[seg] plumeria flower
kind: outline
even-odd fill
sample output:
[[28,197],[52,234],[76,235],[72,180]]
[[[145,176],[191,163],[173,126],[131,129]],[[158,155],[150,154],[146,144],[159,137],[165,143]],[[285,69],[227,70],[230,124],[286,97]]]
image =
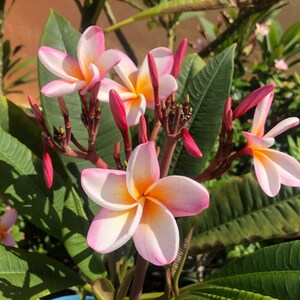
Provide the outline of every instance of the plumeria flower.
[[275,65],[274,65],[276,69],[280,71],[284,71],[288,70],[288,66],[284,59],[279,59],[281,60],[274,60]]
[[3,245],[8,246],[15,246],[16,242],[15,241],[11,236],[11,230],[12,226],[16,223],[18,215],[17,211],[13,208],[7,207],[5,212],[1,218],[0,221],[0,240]]
[[270,23],[261,23],[263,24],[256,23],[256,28],[255,32],[257,35],[266,36],[269,34],[269,30],[268,25]]
[[[131,126],[138,124],[141,115],[144,115],[146,108],[154,110],[154,95],[148,65],[148,60],[146,56],[140,68],[137,67],[128,56],[119,50],[114,50],[121,57],[121,62],[115,66],[115,70],[123,82],[125,86],[122,85],[110,79],[104,79],[101,83],[99,96],[99,100],[107,102],[109,101],[109,91],[113,88],[119,95],[124,103],[128,125]],[[177,90],[177,83],[174,77],[171,74],[174,59],[172,53],[169,49],[162,47],[154,49],[150,52],[154,58],[157,67],[159,83],[159,95],[161,100],[166,98]]]
[[61,79],[52,81],[44,86],[41,91],[45,95],[49,97],[56,97],[66,95],[78,91],[82,94],[84,94],[92,88],[96,82],[101,81],[107,74],[120,60],[120,59],[116,52],[112,50],[105,51],[105,43],[103,30],[97,26],[89,26],[84,32],[80,38],[77,47],[77,55],[78,61],[67,54],[56,49],[45,46],[40,47],[38,54],[40,60],[47,69]]
[[295,117],[287,118],[280,122],[268,132],[264,133],[265,122],[273,100],[274,93],[272,92],[265,97],[256,107],[252,128],[250,133],[244,131],[243,133],[247,140],[247,145],[241,152],[252,155],[254,159],[254,165],[256,176],[261,187],[268,196],[273,197],[277,195],[280,189],[281,184],[294,187],[300,187],[300,164],[292,157],[286,154],[269,148],[274,145],[276,136],[293,127],[299,125],[299,119]]
[[138,253],[146,260],[156,265],[164,265],[173,261],[177,255],[179,244],[179,234],[177,225],[174,217],[178,217],[196,215],[209,205],[209,195],[206,189],[194,180],[181,176],[171,176],[160,179],[160,171],[154,142],[147,142],[136,147],[132,153],[128,162],[127,171],[102,169],[86,169],[82,171],[81,183],[84,190],[91,199],[102,207],[93,220],[88,232],[87,241],[91,248],[100,253],[109,253],[122,246],[132,237]]

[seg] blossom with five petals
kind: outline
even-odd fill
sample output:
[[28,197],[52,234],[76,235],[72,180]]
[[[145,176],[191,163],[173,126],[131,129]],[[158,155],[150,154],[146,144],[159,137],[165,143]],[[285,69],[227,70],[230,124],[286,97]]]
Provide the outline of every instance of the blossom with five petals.
[[295,159],[288,155],[275,150],[269,149],[275,142],[275,137],[285,131],[299,124],[299,119],[295,117],[291,117],[283,120],[266,133],[264,133],[265,122],[273,100],[274,93],[272,92],[265,97],[256,107],[251,133],[243,132],[243,133],[247,140],[247,146],[240,152],[252,155],[254,159],[254,166],[257,179],[262,189],[268,196],[273,197],[277,195],[280,189],[281,184],[294,187],[300,187],[300,164]]
[[97,26],[89,26],[84,32],[80,38],[77,47],[77,55],[78,61],[67,54],[56,49],[45,46],[40,47],[38,54],[40,60],[47,69],[61,79],[52,81],[44,86],[41,91],[45,95],[49,97],[56,97],[66,95],[79,90],[80,94],[84,94],[93,87],[95,83],[101,81],[107,74],[120,60],[120,58],[116,52],[112,50],[105,51],[105,43],[103,29]]
[[13,208],[7,207],[5,212],[1,218],[0,221],[0,240],[3,245],[8,246],[15,246],[15,240],[12,238],[11,233],[11,227],[16,223],[18,215],[17,211]]
[[[121,57],[120,63],[115,66],[115,70],[125,85],[124,86],[110,79],[104,79],[101,83],[99,98],[100,101],[109,101],[109,90],[114,89],[119,95],[124,103],[128,125],[131,126],[138,124],[141,115],[144,115],[146,107],[153,110],[155,106],[154,99],[154,94],[149,70],[147,56],[144,60],[140,68],[137,67],[128,56],[119,50],[115,50],[117,54]],[[170,74],[172,70],[174,59],[172,52],[168,49],[163,47],[152,49],[150,52],[154,58],[157,68],[159,84],[159,96],[161,100],[166,98],[177,90],[177,83],[174,77]]]
[[204,187],[192,179],[181,176],[170,176],[160,179],[160,172],[154,142],[147,142],[136,147],[132,153],[128,162],[127,172],[119,170],[97,169],[86,169],[82,171],[81,183],[84,190],[91,199],[102,207],[93,220],[88,232],[87,241],[91,248],[100,253],[109,253],[122,246],[132,237],[137,250],[144,259],[156,265],[164,265],[173,261],[177,255],[179,244],[179,234],[177,225],[174,217],[189,216],[197,214],[209,205],[209,194]]

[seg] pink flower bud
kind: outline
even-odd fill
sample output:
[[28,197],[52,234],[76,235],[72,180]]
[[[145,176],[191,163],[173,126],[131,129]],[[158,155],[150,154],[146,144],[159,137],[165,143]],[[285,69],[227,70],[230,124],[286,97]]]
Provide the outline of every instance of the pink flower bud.
[[248,96],[234,109],[232,117],[233,120],[240,117],[240,116],[244,114],[249,110],[254,107],[264,99],[268,94],[272,92],[275,87],[275,84],[268,84],[259,88],[254,91]]
[[119,95],[116,91],[112,89],[109,93],[109,100],[110,106],[115,122],[122,134],[123,134],[128,131],[128,124],[126,118],[126,114],[124,105]]
[[231,102],[231,97],[229,97],[226,102],[224,107],[223,116],[223,121],[222,121],[224,124],[227,132],[231,132],[232,130],[232,115]]
[[159,93],[159,84],[157,68],[155,62],[153,55],[149,52],[148,55],[148,63],[149,71],[153,88],[155,104],[158,105],[160,104]]
[[138,130],[139,140],[139,144],[148,142],[147,131],[147,126],[146,121],[144,116],[143,115],[140,117]]
[[44,142],[44,149],[42,159],[43,157],[43,169],[45,182],[48,189],[50,189],[52,186],[53,182],[53,178],[54,174],[52,162],[50,155],[48,151],[48,147],[47,147]]
[[182,134],[183,144],[187,152],[192,156],[196,158],[200,158],[203,156],[202,153],[198,147],[194,140],[191,136],[187,128],[184,128],[182,129],[183,135]]
[[183,39],[178,48],[175,54],[174,59],[173,67],[171,73],[175,78],[177,78],[184,58],[188,42],[187,38]]

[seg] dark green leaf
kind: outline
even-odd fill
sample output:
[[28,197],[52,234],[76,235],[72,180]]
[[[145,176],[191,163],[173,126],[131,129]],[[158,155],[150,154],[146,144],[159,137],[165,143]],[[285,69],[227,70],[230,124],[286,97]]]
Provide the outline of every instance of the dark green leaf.
[[197,250],[210,250],[214,248],[224,247],[274,238],[288,238],[299,235],[300,231],[300,190],[295,188],[282,187],[280,192],[276,197],[272,198],[267,197],[263,192],[257,182],[251,175],[233,179],[219,186],[211,195],[210,207],[204,211],[199,215],[189,219],[185,218],[180,220],[182,228],[187,228],[185,232],[190,228],[191,224],[195,226],[194,233],[194,238],[191,245]]
[[182,144],[177,145],[174,153],[169,172],[171,174],[179,174],[191,177],[196,176],[203,168],[207,160],[219,133],[220,126],[222,119],[222,115],[224,104],[228,97],[232,79],[233,69],[233,62],[235,45],[224,51],[209,62],[193,79],[183,90],[188,92],[190,99],[190,105],[193,109],[193,115],[190,124],[190,133],[201,150],[203,154],[203,158],[197,159],[190,156],[185,150]]
[[38,299],[43,296],[77,285],[83,285],[84,283],[80,277],[73,271],[62,264],[44,255],[37,253],[26,252],[26,251],[14,248],[7,248],[1,245],[0,246],[0,299]]

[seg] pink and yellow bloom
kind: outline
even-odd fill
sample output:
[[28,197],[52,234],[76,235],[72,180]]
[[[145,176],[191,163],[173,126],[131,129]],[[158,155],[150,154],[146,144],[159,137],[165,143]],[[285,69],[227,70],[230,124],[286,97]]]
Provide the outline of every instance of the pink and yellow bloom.
[[160,179],[160,173],[154,141],[138,145],[132,153],[128,162],[127,172],[118,170],[98,169],[86,169],[82,171],[81,181],[82,187],[90,198],[102,207],[93,220],[88,232],[87,241],[91,248],[100,253],[109,253],[122,246],[132,237],[138,253],[146,260],[156,265],[164,265],[173,261],[177,255],[179,244],[179,234],[177,225],[174,217],[189,216],[197,214],[209,206],[209,194],[203,186],[191,179],[181,176],[171,176]]
[[[144,115],[146,108],[154,110],[155,105],[154,100],[154,94],[149,70],[147,56],[144,60],[140,68],[137,67],[128,56],[119,50],[114,50],[121,58],[120,63],[115,66],[115,70],[123,82],[125,86],[122,85],[110,79],[104,79],[101,83],[99,98],[100,101],[109,101],[109,90],[114,89],[119,95],[124,103],[128,125],[131,126],[138,124],[141,115]],[[170,74],[172,70],[174,59],[172,52],[168,49],[163,47],[159,47],[150,51],[155,61],[157,68],[159,84],[159,96],[161,100],[166,98],[177,90],[177,83],[174,77]]]
[[8,246],[15,246],[16,243],[14,239],[12,238],[11,233],[12,227],[16,222],[18,217],[18,213],[17,212],[14,208],[8,207],[7,207],[5,212],[1,218],[0,221],[0,240],[3,245]]
[[284,59],[279,59],[281,60],[274,60],[274,65],[276,69],[280,71],[284,71],[288,70],[288,66]]
[[107,74],[120,60],[120,59],[116,52],[112,50],[105,51],[105,43],[103,30],[97,26],[89,26],[84,32],[80,38],[77,47],[77,55],[78,61],[67,54],[56,49],[45,46],[40,47],[38,54],[39,58],[42,63],[49,71],[62,79],[52,81],[44,86],[41,91],[45,95],[49,97],[56,97],[66,95],[78,91],[82,94],[84,94],[92,88],[96,82],[101,81]]
[[268,26],[269,24],[270,23],[266,22],[261,24],[257,23],[256,24],[256,28],[255,32],[257,35],[266,36],[269,34],[269,30]]
[[252,155],[254,159],[254,166],[257,179],[262,189],[268,196],[273,197],[277,195],[280,189],[281,184],[293,187],[300,187],[300,164],[295,159],[288,155],[275,150],[269,149],[275,142],[275,137],[285,131],[299,124],[299,119],[295,117],[291,117],[283,120],[266,133],[264,133],[265,122],[272,103],[274,94],[270,92],[256,107],[251,133],[243,132],[243,133],[247,140],[247,145],[241,152]]

